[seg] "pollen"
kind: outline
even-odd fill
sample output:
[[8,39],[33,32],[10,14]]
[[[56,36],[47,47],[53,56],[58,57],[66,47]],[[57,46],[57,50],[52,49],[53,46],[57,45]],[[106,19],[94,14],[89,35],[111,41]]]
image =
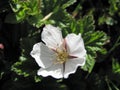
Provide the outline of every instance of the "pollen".
[[55,63],[59,64],[57,63],[62,64],[66,62],[68,58],[68,54],[66,50],[64,49],[60,50],[62,49],[57,49],[56,52],[56,62]]

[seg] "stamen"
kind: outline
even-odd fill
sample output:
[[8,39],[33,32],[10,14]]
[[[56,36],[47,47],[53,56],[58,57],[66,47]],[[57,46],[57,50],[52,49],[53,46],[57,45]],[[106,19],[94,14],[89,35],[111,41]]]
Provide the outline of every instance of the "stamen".
[[56,54],[56,58],[54,64],[61,64],[65,63],[68,59],[69,57],[69,53],[68,55],[67,48],[66,41],[67,40],[63,39],[63,43],[59,46],[60,45],[56,45],[59,47],[55,50],[56,49],[52,49]]
[[66,50],[65,49],[61,49],[57,48],[56,51],[56,59],[55,63],[57,64],[59,64],[57,63],[62,64],[66,62],[68,58],[68,54]]

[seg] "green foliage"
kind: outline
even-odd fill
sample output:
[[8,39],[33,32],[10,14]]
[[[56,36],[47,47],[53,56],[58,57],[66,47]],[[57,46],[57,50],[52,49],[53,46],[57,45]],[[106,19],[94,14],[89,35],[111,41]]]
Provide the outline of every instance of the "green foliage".
[[[58,25],[58,26],[64,23],[65,25],[65,21],[66,23],[69,19],[67,18],[69,18],[69,14],[65,12],[67,11],[64,9],[66,8],[75,2],[77,1],[75,0],[68,0],[70,1],[66,0],[59,0],[61,1],[53,0],[42,0],[41,3],[42,4],[41,7],[41,14],[38,15],[34,17],[29,18],[28,21],[29,23],[38,28],[44,24],[49,24],[47,23],[51,24],[49,23],[53,24]],[[59,14],[59,18],[58,16]],[[47,8],[49,9],[46,9]]]
[[114,15],[118,10],[120,13],[119,8],[120,10],[120,0],[109,0],[110,7],[109,10],[109,14],[112,15]]
[[29,74],[25,72],[24,73],[21,69],[17,68],[19,66],[23,64],[26,59],[27,58],[25,58],[21,56],[20,59],[21,61],[15,63],[11,68],[11,70],[15,72],[19,75],[23,75],[25,77],[29,76]]
[[100,17],[98,21],[99,21],[99,25],[104,24],[104,23],[111,26],[117,23],[118,22],[111,17],[107,16],[103,16],[101,17]]
[[90,74],[95,64],[95,58],[93,57],[89,54],[87,54],[86,59],[86,64],[81,68],[84,70],[89,72]]
[[[29,0],[22,1],[20,0],[11,0],[10,4],[12,9],[14,13],[11,13],[7,15],[6,20],[7,23],[19,23],[24,21],[27,20],[28,22],[29,23],[34,26],[38,28],[44,24],[47,23],[53,22],[54,19],[60,19],[65,21],[65,20],[61,18],[61,17],[66,18],[62,15],[66,15],[64,13],[66,12],[63,10],[75,2],[77,1],[75,0],[59,0],[61,1],[53,0],[33,0],[35,1]],[[63,16],[59,17],[56,16],[56,12],[58,16],[58,13]],[[52,15],[53,15],[50,21],[48,20],[51,16]],[[47,8],[49,9],[46,9]]]
[[[98,24],[101,25],[106,24],[112,26],[113,26],[113,25],[118,23],[116,19],[115,20],[114,15],[117,15],[117,13],[120,17],[120,0],[108,0],[109,6],[109,8],[104,9],[104,10],[103,14],[101,14],[98,20]],[[106,13],[107,12],[109,13]]]
[[116,73],[120,74],[120,66],[119,62],[115,59],[113,59],[112,65],[112,69],[114,73]]
[[[11,23],[9,22],[14,23],[18,23],[24,20],[24,19],[28,19],[31,15],[32,16],[36,15],[40,13],[40,7],[39,3],[40,5],[40,0],[33,0],[35,1],[31,0],[27,0],[23,1],[19,0],[11,0],[10,4],[12,9],[14,13],[9,14],[6,20],[6,22],[7,22]],[[12,18],[13,20],[13,22],[11,22],[9,18]]]
[[105,52],[107,51],[103,48],[102,47],[106,42],[108,38],[106,34],[104,32],[100,31],[95,31],[94,21],[92,16],[87,16],[83,18],[80,22],[81,27],[80,28],[80,32],[81,32],[84,39],[85,46],[87,51],[87,60],[85,66],[82,68],[85,70],[89,72],[89,73],[91,72],[93,68],[95,63],[95,59],[97,56],[97,54],[95,53],[99,52],[103,54],[107,53]]

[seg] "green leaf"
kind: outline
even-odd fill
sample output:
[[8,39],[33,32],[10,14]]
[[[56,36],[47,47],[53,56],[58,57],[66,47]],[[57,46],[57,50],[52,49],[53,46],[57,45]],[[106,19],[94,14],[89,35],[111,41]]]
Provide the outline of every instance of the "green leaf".
[[[45,15],[51,12],[56,11],[54,10],[58,7],[63,9],[67,9],[65,8],[71,5],[77,1],[75,0],[42,0],[42,5],[43,5],[41,9],[42,9],[43,14]],[[48,8],[50,9],[45,9]]]
[[95,28],[94,23],[95,22],[92,15],[87,15],[83,17],[84,18],[79,20],[81,21],[79,21],[81,26],[80,29],[80,33],[84,34],[83,35],[83,36],[87,34],[87,33],[92,34],[90,33],[94,32]]
[[35,1],[31,0],[29,1],[29,5],[28,8],[29,8],[27,12],[28,15],[33,15],[31,16],[39,14],[40,12],[41,3],[40,5],[41,1],[39,0],[33,0]]
[[[91,63],[92,61],[91,66],[87,66],[90,68],[88,68],[89,74],[94,66],[95,62],[94,58],[98,57],[97,56],[97,52],[101,52],[99,53],[104,54],[106,53],[106,51],[103,47],[103,46],[106,42],[108,39],[107,35],[103,32],[101,31],[96,31],[94,30],[94,26],[92,21],[88,21],[89,20],[87,19],[85,20],[89,22],[88,23],[88,26],[86,26],[87,24],[87,22],[84,23],[86,24],[83,23],[84,26],[85,25],[84,32],[83,30],[83,35],[82,35],[84,39],[85,46],[87,51],[87,54],[89,54],[89,58],[91,56],[90,60],[92,60]],[[90,24],[91,23],[93,24]]]
[[65,0],[68,1],[64,4],[63,5],[63,6],[61,7],[66,8],[75,3],[77,1],[75,0]]
[[68,33],[74,33],[78,34],[81,33],[84,39],[84,35],[85,37],[87,33],[89,34],[93,33],[95,29],[93,16],[91,15],[87,15],[82,18],[78,20],[73,19],[69,19],[71,20],[71,23],[69,23],[66,30],[69,30]]
[[114,15],[119,9],[119,7],[120,1],[118,0],[109,0],[110,7],[109,8],[109,13],[110,15]]
[[96,46],[94,47],[100,47],[106,43],[107,37],[107,36],[104,32],[100,31],[95,31],[97,32],[89,33],[85,33],[87,34],[83,37],[84,39],[85,45],[88,46],[94,46],[92,47]]
[[36,83],[40,82],[41,81],[41,77],[39,76],[34,76],[34,79]]
[[[27,20],[29,24],[30,24],[38,28],[44,24],[52,23],[53,25],[53,23],[59,26],[65,24],[66,24],[67,18],[68,18],[68,14],[65,9],[67,9],[65,8],[76,2],[76,0],[60,0],[62,1],[56,0],[33,0],[35,1],[29,0],[22,1],[20,0],[12,0],[10,4],[15,16],[14,18],[16,18],[12,20],[12,19],[11,17],[11,21],[15,21],[15,19],[17,23],[21,22],[25,20]],[[9,16],[6,20],[7,22],[12,23],[9,19],[10,18]],[[59,18],[58,16],[59,14]]]
[[23,21],[26,16],[25,10],[26,11],[24,8],[22,11],[21,9],[21,11],[16,13],[16,19],[18,22]]
[[115,74],[116,73],[120,74],[120,64],[117,60],[113,58],[112,63],[112,70]]
[[[24,77],[28,77],[30,75],[26,72],[21,70],[21,68],[18,68],[25,62],[21,60],[22,61],[19,61],[12,65],[11,70],[15,72],[19,75],[23,75]],[[25,58],[25,57],[24,56],[24,58]]]
[[[60,8],[55,12],[54,12],[52,16],[49,18],[52,20],[54,20],[54,24],[57,26],[60,26],[62,28],[67,27],[67,23],[68,25],[71,19],[71,17],[64,9]],[[59,18],[58,16],[59,14]]]
[[45,23],[41,21],[43,18],[44,17],[40,14],[36,15],[33,16],[35,17],[28,17],[27,22],[28,20],[29,24],[34,26],[38,28],[43,24]]
[[102,15],[104,16],[99,17],[98,22],[99,25],[106,24],[112,26],[117,23],[116,19],[115,21],[114,18],[108,16]]
[[40,0],[27,0],[23,1],[19,0],[11,0],[10,5],[14,13],[12,14],[14,14],[16,19],[14,19],[10,17],[9,16],[6,20],[8,23],[8,20],[10,24],[10,22],[9,18],[11,18],[11,24],[13,19],[14,21],[17,20],[16,22],[18,23],[24,21],[25,20],[30,16],[34,17],[34,15],[40,14]]
[[84,71],[88,71],[90,74],[94,66],[95,62],[95,58],[89,54],[87,54],[86,58],[86,62],[84,66],[82,67],[81,67]]

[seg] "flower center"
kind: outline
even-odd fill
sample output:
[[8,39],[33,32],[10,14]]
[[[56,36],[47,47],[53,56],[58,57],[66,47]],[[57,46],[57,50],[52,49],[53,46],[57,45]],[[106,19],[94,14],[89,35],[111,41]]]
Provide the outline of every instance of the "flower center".
[[62,64],[67,61],[68,57],[68,54],[66,50],[64,49],[58,49],[60,48],[56,49],[56,62],[54,63],[58,63]]

